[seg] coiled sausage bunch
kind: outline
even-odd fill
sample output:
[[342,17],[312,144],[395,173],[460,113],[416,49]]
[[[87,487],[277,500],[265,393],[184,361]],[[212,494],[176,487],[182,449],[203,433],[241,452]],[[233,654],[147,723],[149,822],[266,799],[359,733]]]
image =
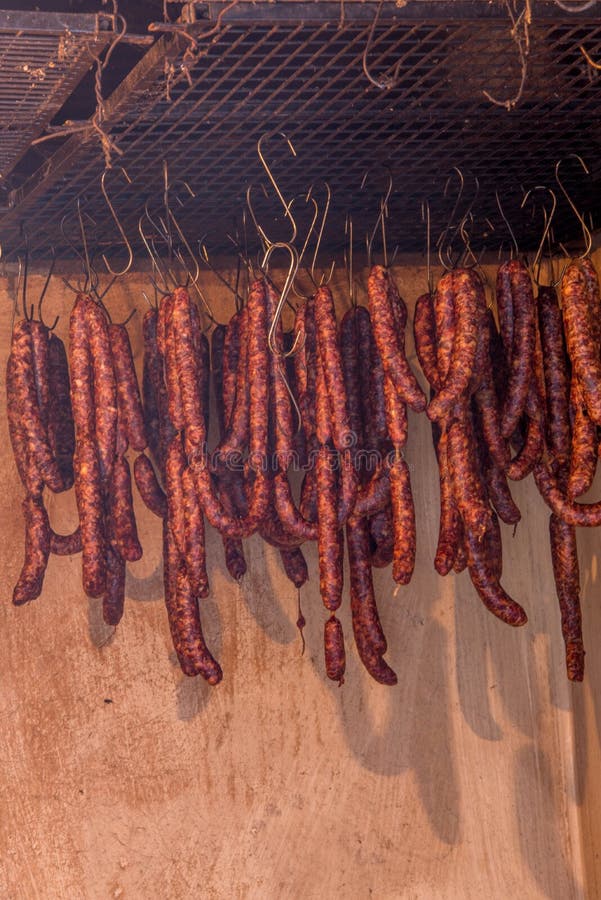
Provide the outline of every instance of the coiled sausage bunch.
[[[19,474],[25,489],[25,561],[12,597],[17,605],[40,596],[49,555],[82,552],[83,588],[90,597],[101,597],[105,622],[116,626],[123,614],[126,564],[142,556],[134,515],[128,449],[135,451],[134,478],[143,503],[162,520],[165,600],[173,643],[183,672],[217,685],[223,675],[203,636],[200,601],[209,594],[204,519],[221,534],[227,571],[238,581],[247,570],[243,541],[255,533],[279,551],[286,576],[300,590],[309,576],[302,543],[317,542],[320,593],[327,613],[324,628],[325,672],[339,684],[345,679],[346,648],[338,611],[342,601],[345,540],[350,572],[350,610],[356,650],[368,673],[381,684],[394,685],[398,678],[385,659],[387,648],[374,592],[373,569],[392,565],[392,578],[400,585],[409,585],[415,564],[416,526],[409,468],[404,456],[408,435],[408,408],[431,419],[440,483],[440,527],[434,567],[442,575],[467,569],[481,601],[499,619],[514,626],[526,623],[526,612],[501,587],[502,555],[500,520],[515,527],[521,518],[508,484],[531,474],[550,509],[550,541],[570,679],[582,680],[584,668],[575,525],[601,525],[601,503],[577,502],[594,480],[599,448],[597,429],[601,422],[601,303],[596,272],[587,259],[569,264],[562,279],[561,308],[553,288],[541,288],[535,300],[527,267],[515,259],[499,267],[496,290],[499,327],[486,303],[482,281],[473,269],[455,269],[443,275],[435,292],[418,298],[413,325],[418,359],[431,389],[429,403],[407,360],[404,338],[409,316],[389,271],[374,265],[368,278],[368,307],[352,306],[338,323],[331,289],[325,284],[298,306],[290,333],[275,316],[280,299],[268,277],[258,278],[228,324],[215,326],[209,343],[188,290],[180,286],[145,313],[143,379],[140,393],[127,329],[110,322],[102,306],[89,296],[78,295],[70,317],[69,367],[63,343],[40,322],[22,320],[14,326],[7,373],[9,431]],[[64,491],[74,484],[80,525],[71,536],[53,532],[44,504],[43,490]],[[211,395],[217,412],[217,446],[208,448]]]

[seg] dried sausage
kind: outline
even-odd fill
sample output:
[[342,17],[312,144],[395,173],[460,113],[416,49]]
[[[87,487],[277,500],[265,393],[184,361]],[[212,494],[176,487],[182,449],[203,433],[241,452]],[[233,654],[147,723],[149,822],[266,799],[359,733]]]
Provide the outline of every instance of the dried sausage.
[[192,590],[184,562],[178,555],[166,521],[164,527],[166,534],[164,541],[167,547],[165,572],[166,588],[166,601],[169,623],[174,647],[184,674],[191,677],[200,674],[212,685],[216,685],[222,678],[222,669],[206,647],[201,625],[198,601]]
[[326,621],[324,629],[324,641],[326,673],[328,678],[339,683],[340,686],[344,681],[344,675],[346,662],[343,631],[340,621],[332,614]]
[[353,436],[350,427],[342,362],[338,339],[336,319],[333,296],[328,286],[321,286],[315,294],[315,320],[318,354],[320,358],[321,368],[329,408],[333,443],[337,450],[347,449],[353,446]]
[[[505,320],[504,305],[499,305],[499,313],[501,325],[501,334],[508,366],[508,381],[502,413],[502,433],[505,438],[510,438],[516,428],[525,408],[533,369],[536,336],[535,329],[535,307],[530,276],[524,264],[518,260],[512,260],[502,265],[507,269],[511,293],[505,299],[511,303],[512,328]],[[511,343],[506,343],[511,330]]]
[[165,518],[167,511],[167,501],[150,460],[143,452],[137,456],[134,462],[134,476],[138,490],[143,501],[150,511],[160,518]]
[[598,312],[596,319],[593,310],[594,304],[591,297],[588,284],[589,276],[577,262],[567,267],[564,273],[561,286],[563,318],[567,348],[573,369],[573,377],[577,378],[581,386],[585,403],[590,417],[596,424],[601,424],[601,363],[598,333]]
[[550,515],[550,528],[551,552],[556,590],[560,608],[562,631],[565,643],[567,675],[570,681],[582,681],[584,673],[584,658],[585,654],[582,636],[582,627],[580,603],[580,582],[575,529],[555,516]]
[[403,400],[416,412],[424,411],[426,405],[426,398],[409,365],[401,345],[401,336],[398,332],[393,305],[399,296],[392,284],[389,272],[381,266],[373,266],[368,279],[368,291],[369,309],[375,342],[381,359],[384,371],[389,377]]
[[116,382],[106,315],[92,299],[88,297],[84,299],[84,314],[87,321],[89,346],[93,375],[93,386],[95,421],[95,437],[101,476],[104,486],[109,484],[116,451],[117,433],[117,397]]
[[23,566],[13,593],[13,604],[21,605],[38,597],[41,593],[50,550],[50,528],[47,514],[41,499],[28,496],[23,501],[23,509],[25,521],[25,557]]
[[382,657],[388,648],[378,613],[369,558],[369,536],[366,520],[353,517],[347,523],[346,529],[350,574],[350,588],[352,623],[353,631],[359,657],[368,672],[377,682],[387,685],[397,684],[397,676]]
[[199,503],[195,488],[193,476],[189,468],[185,467],[182,472],[183,513],[184,537],[184,559],[191,589],[197,597],[203,598],[209,595],[209,584],[206,566],[205,526],[203,513]]
[[106,573],[106,590],[102,600],[102,609],[104,622],[110,626],[118,625],[122,617],[124,608],[126,567],[125,562],[120,553],[113,551],[110,542],[107,546]]
[[41,416],[34,374],[33,348],[29,321],[23,320],[14,325],[12,338],[9,367],[11,371],[10,387],[11,391],[10,403],[14,402],[20,416],[20,422],[24,431],[30,458],[34,460],[41,477],[49,488],[56,492],[62,491],[64,486],[60,471],[55,460]]
[[325,607],[331,611],[335,611],[341,603],[343,582],[343,537],[338,525],[336,472],[332,465],[332,455],[326,448],[321,447],[317,457],[317,477],[318,493],[317,497],[318,515],[318,541],[320,592]]
[[107,509],[111,524],[111,543],[113,548],[121,557],[125,561],[133,562],[139,560],[142,556],[142,548],[139,541],[134,513],[130,470],[127,458],[122,455],[116,455],[113,463],[110,487],[107,497]]
[[69,556],[74,555],[82,551],[82,538],[80,525],[75,530],[75,531],[68,535],[58,534],[51,529],[50,532],[50,552],[55,555],[62,556]]
[[295,587],[299,589],[306,583],[309,577],[307,564],[304,556],[300,548],[286,550],[280,550],[280,555],[286,575]]
[[413,327],[415,344],[418,360],[426,378],[430,385],[436,389],[440,389],[440,381],[438,373],[438,364],[436,344],[437,340],[433,301],[430,293],[424,293],[418,299],[415,306]]
[[73,466],[73,458],[75,447],[75,434],[70,392],[69,370],[67,356],[63,341],[54,334],[50,334],[48,346],[48,372],[49,394],[48,417],[48,438],[66,490],[72,487],[74,479]]
[[415,563],[416,543],[415,512],[411,490],[409,468],[406,462],[400,455],[390,462],[389,468],[394,534],[393,579],[400,584],[405,585],[409,583],[413,573]]
[[569,498],[575,498],[587,492],[593,483],[597,464],[597,427],[589,416],[580,384],[573,376],[570,387],[570,402],[572,426],[572,435],[567,492]]
[[495,574],[495,568],[490,561],[485,542],[480,542],[470,530],[466,528],[466,540],[468,559],[468,567],[471,579],[484,605],[498,618],[509,625],[516,626],[524,625],[527,621],[527,617],[522,607],[508,596],[500,584]]
[[[443,282],[451,276],[455,317],[454,335],[448,371],[445,376],[446,356],[442,354],[441,348],[446,348],[448,341],[445,328],[439,328],[437,319],[438,359],[438,370],[442,385],[428,405],[427,414],[431,420],[440,420],[446,417],[457,400],[466,390],[473,376],[478,343],[482,336],[481,325],[485,302],[482,284],[477,275],[470,270],[456,269],[442,278]],[[439,297],[446,297],[447,289],[444,283],[437,292],[437,306]]]
[[128,440],[133,449],[139,452],[143,451],[147,445],[145,429],[144,415],[129,336],[127,329],[124,325],[110,324],[108,328],[116,381],[119,414],[124,420]]
[[546,402],[546,440],[554,465],[559,469],[564,469],[569,461],[571,441],[569,411],[570,382],[562,322],[562,317],[554,288],[540,288],[538,298],[538,319],[541,338]]
[[95,445],[89,437],[83,436],[78,439],[74,460],[75,478],[75,490],[82,537],[82,567],[83,587],[89,597],[100,597],[105,593],[106,579],[106,545],[104,521],[104,508],[99,461]]

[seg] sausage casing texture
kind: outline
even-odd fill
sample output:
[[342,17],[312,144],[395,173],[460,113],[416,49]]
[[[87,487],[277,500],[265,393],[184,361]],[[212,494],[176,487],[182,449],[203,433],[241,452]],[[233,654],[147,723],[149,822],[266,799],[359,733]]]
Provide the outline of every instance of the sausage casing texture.
[[129,335],[126,326],[118,324],[110,324],[108,328],[112,351],[112,355],[116,381],[119,414],[124,421],[128,440],[133,449],[140,453],[146,448],[147,444],[144,414]]
[[193,477],[189,467],[184,467],[182,474],[183,509],[184,523],[184,559],[191,588],[200,599],[209,595],[209,583],[206,566],[205,526],[203,513],[197,496]]
[[569,680],[582,681],[584,674],[584,658],[585,654],[582,636],[582,627],[580,603],[580,581],[575,528],[563,522],[555,516],[551,514],[550,525],[551,552],[556,590],[560,608],[562,631],[565,643],[567,676]]
[[391,564],[393,560],[394,550],[394,531],[391,504],[369,518],[369,533],[372,545],[376,545],[370,556],[370,563],[373,568],[382,568]]
[[50,552],[55,555],[62,556],[67,556],[74,555],[82,551],[82,538],[80,525],[70,534],[65,535],[59,534],[50,529]]
[[248,356],[250,400],[249,405],[249,442],[250,464],[255,470],[259,467],[265,466],[268,443],[269,409],[269,350],[267,340],[267,302],[265,280],[258,280],[251,286],[248,303]]
[[598,453],[597,448],[598,442],[596,425],[591,419],[584,401],[582,390],[577,378],[573,378],[570,387],[570,404],[572,427],[571,449],[567,487],[568,497],[573,498],[580,496],[588,491],[594,480],[597,465]]
[[143,365],[142,392],[145,427],[149,450],[157,466],[163,472],[164,460],[162,433],[166,423],[161,423],[159,392],[161,388],[166,399],[166,394],[163,375],[163,362],[158,350],[157,341],[157,326],[158,312],[154,307],[145,312],[143,319]]
[[57,493],[64,489],[63,480],[48,440],[48,436],[41,417],[34,374],[33,351],[30,323],[22,319],[13,327],[9,366],[12,370],[10,387],[13,397],[9,398],[11,403],[14,402],[20,413],[20,422],[24,431],[30,458],[35,461],[38,472],[48,487]]
[[595,424],[601,424],[601,360],[598,333],[599,327],[593,312],[587,274],[578,263],[573,263],[566,268],[561,282],[562,309],[566,343],[573,370],[573,375],[580,383],[589,415]]
[[133,504],[131,477],[129,463],[126,457],[122,455],[117,455],[114,460],[112,470],[110,486],[107,496],[107,510],[111,520],[111,543],[114,550],[126,561],[133,562],[139,560],[142,556],[142,549],[138,536]]
[[401,341],[403,337],[399,333],[393,305],[399,295],[392,283],[388,272],[383,266],[373,266],[368,279],[368,291],[369,309],[374,337],[385,373],[392,381],[401,398],[416,412],[424,411],[426,404],[426,398],[408,363]]
[[505,438],[511,438],[525,409],[533,368],[536,336],[535,331],[535,307],[530,276],[524,264],[518,260],[510,260],[500,268],[506,267],[510,284],[510,296],[512,323],[510,344],[505,343],[509,338],[510,329],[508,325],[503,325],[503,306],[499,305],[501,331],[508,367],[508,379],[502,413],[502,433]]
[[116,381],[107,319],[105,313],[91,298],[87,297],[84,302],[85,314],[88,324],[88,330],[90,354],[93,371],[93,384],[95,415],[95,436],[101,477],[105,486],[109,483],[116,451],[118,418]]
[[28,496],[23,501],[23,510],[25,521],[25,557],[23,566],[13,592],[13,604],[21,605],[38,597],[41,593],[50,550],[50,528],[47,514],[41,499]]
[[332,464],[332,454],[325,448],[320,448],[317,458],[318,508],[318,542],[320,591],[323,603],[328,610],[335,611],[340,605],[342,598],[343,576],[343,537],[338,525],[337,502],[337,484],[336,471]]
[[387,439],[386,408],[384,390],[384,370],[373,333],[370,314],[367,309],[361,306],[361,312],[357,312],[357,327],[359,335],[359,357],[360,373],[369,372],[368,391],[362,392],[363,404],[364,432],[366,450],[370,451],[374,450],[379,451],[381,443]]
[[484,470],[484,474],[486,485],[490,500],[496,512],[501,520],[506,524],[516,525],[521,519],[521,513],[513,498],[505,475],[496,465],[491,459],[488,463]]
[[350,589],[352,624],[355,641],[360,659],[368,672],[379,683],[389,685],[397,684],[397,676],[383,658],[387,648],[387,644],[378,613],[369,556],[369,534],[366,520],[353,517],[347,522],[346,531],[350,573]]
[[250,398],[248,354],[248,309],[246,306],[235,318],[235,328],[233,334],[228,334],[234,320],[229,324],[224,351],[223,398],[225,433],[217,447],[217,454],[226,460],[230,454],[239,454],[248,444],[249,434]]
[[83,587],[89,597],[101,597],[104,593],[106,585],[106,546],[104,506],[99,460],[94,442],[86,437],[82,437],[77,444],[74,461],[75,467],[75,490],[82,537],[82,569]]
[[527,617],[522,607],[508,596],[500,584],[495,572],[495,566],[491,564],[485,541],[480,541],[476,539],[473,533],[466,529],[466,545],[468,557],[468,568],[472,582],[485,606],[498,618],[507,624],[514,626],[519,626],[527,623]]
[[537,300],[539,329],[541,337],[546,405],[546,442],[555,467],[563,470],[568,463],[570,455],[571,435],[569,409],[570,381],[567,354],[564,337],[561,313],[554,288],[541,288]]
[[455,315],[456,319],[448,371],[445,376],[446,359],[440,357],[443,336],[445,332],[437,326],[440,387],[428,405],[427,414],[431,420],[440,420],[446,417],[457,400],[466,390],[473,375],[479,338],[481,334],[480,328],[485,302],[483,288],[478,276],[470,270],[456,269],[442,278],[443,286],[439,285],[437,296],[446,296],[447,290],[445,279],[451,279]]
[[407,585],[410,581],[414,570],[416,549],[416,534],[414,505],[411,490],[409,467],[403,457],[397,457],[391,461],[389,469],[394,533],[393,577],[398,584]]
[[559,480],[547,467],[543,459],[535,467],[533,471],[536,484],[540,494],[553,513],[567,524],[584,527],[598,527],[601,523],[601,501],[590,503],[580,503],[567,497]]
[[67,355],[63,341],[54,334],[50,334],[48,345],[48,371],[49,393],[48,418],[48,438],[62,478],[63,485],[66,490],[72,487],[74,479],[73,466],[73,458],[75,447],[75,434],[70,392],[69,369]]
[[186,442],[196,448],[206,443],[206,431],[201,384],[202,374],[197,345],[195,339],[194,316],[194,304],[185,288],[177,287],[173,293],[172,310],[171,316],[167,320],[167,348],[172,340],[175,345],[175,360]]
[[359,369],[357,319],[356,308],[352,307],[343,316],[340,327],[340,349],[343,375],[347,401],[348,423],[354,438],[352,448],[354,453],[364,445],[363,422],[363,414],[361,402],[361,393]]
[[49,366],[48,355],[49,329],[42,322],[32,319],[29,323],[32,344],[34,380],[36,388],[39,412],[43,427],[47,430],[48,424],[48,410],[50,398],[50,390],[48,376]]
[[141,497],[144,503],[150,511],[160,518],[165,518],[167,511],[167,502],[166,497],[156,475],[154,468],[150,460],[144,453],[140,453],[136,458],[134,462],[134,478]]
[[183,474],[187,464],[182,442],[182,434],[177,434],[172,440],[168,449],[165,468],[165,490],[167,502],[167,517],[169,522],[170,536],[174,540],[181,559],[185,558],[186,552],[186,531],[184,510],[185,506],[183,484]]
[[[226,514],[233,518],[237,515],[244,515],[247,511],[246,502],[243,496],[243,489],[237,490],[241,479],[236,477],[236,474],[230,474],[228,478],[219,477],[217,488],[219,497]],[[242,540],[238,538],[232,538],[222,535],[222,539],[226,568],[231,576],[238,582],[246,573],[247,567]]]
[[455,418],[447,429],[447,442],[448,458],[455,499],[467,532],[477,540],[481,540],[487,529],[491,513],[478,464],[471,425],[466,412],[461,418]]
[[164,564],[165,598],[172,641],[183,673],[188,676],[202,675],[209,684],[216,685],[222,678],[222,670],[207,648],[202,631],[198,601],[192,590],[184,562],[179,555],[173,537],[170,533],[168,523],[164,520]]
[[326,620],[324,628],[324,644],[326,673],[328,678],[339,683],[340,686],[344,681],[344,675],[346,664],[346,660],[343,631],[340,621],[333,615]]
[[297,309],[294,328],[295,335],[298,342],[298,350],[292,358],[295,372],[295,381],[302,426],[306,441],[310,443],[315,436],[316,422],[316,411],[315,407],[317,368],[317,351],[315,317],[315,297],[310,297]]
[[213,393],[215,400],[219,429],[219,433],[220,439],[223,438],[225,431],[225,423],[223,389],[223,376],[224,354],[225,339],[227,328],[224,324],[218,324],[214,329],[211,336],[211,377]]
[[106,589],[102,599],[102,609],[104,622],[110,626],[118,625],[123,615],[125,596],[126,564],[120,553],[115,552],[109,542],[107,546],[106,571]]
[[337,325],[333,297],[329,287],[323,286],[317,290],[315,297],[315,318],[317,345],[317,351],[320,357],[326,395],[329,408],[333,443],[337,450],[347,449],[353,446],[354,440],[349,421],[345,384],[342,360],[338,339]]
[[418,360],[426,379],[433,388],[440,389],[440,381],[438,373],[438,364],[436,348],[436,330],[433,299],[430,293],[425,293],[418,298],[415,306],[413,326],[414,338]]
[[236,384],[241,346],[240,326],[244,315],[243,311],[239,311],[231,317],[226,327],[223,344],[222,365],[222,393],[224,434],[229,427],[236,395]]
[[439,533],[434,563],[434,567],[440,575],[445,576],[450,572],[457,555],[458,546],[462,536],[462,530],[458,511],[455,500],[451,476],[448,462],[447,439],[446,431],[443,431],[435,445],[439,468],[440,506]]
[[44,482],[39,472],[33,451],[29,444],[21,407],[15,385],[15,379],[17,375],[17,367],[14,355],[10,354],[8,359],[6,379],[7,397],[7,412],[9,432],[13,453],[19,476],[28,494],[33,497],[41,497],[44,487]]
[[157,344],[164,363],[164,377],[168,406],[168,414],[176,432],[184,429],[185,423],[179,378],[177,354],[177,335],[171,324],[174,305],[174,296],[170,295],[162,298],[159,307],[157,327]]
[[280,550],[280,555],[284,568],[287,577],[298,590],[307,582],[309,576],[307,564],[304,556],[300,548],[286,550]]

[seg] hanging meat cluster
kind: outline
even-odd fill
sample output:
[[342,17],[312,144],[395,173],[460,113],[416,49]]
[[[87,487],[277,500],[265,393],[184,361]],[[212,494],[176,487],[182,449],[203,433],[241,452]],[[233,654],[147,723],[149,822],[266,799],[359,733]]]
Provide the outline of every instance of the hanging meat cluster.
[[[342,683],[345,670],[345,639],[337,612],[343,599],[343,555],[349,554],[351,624],[359,657],[374,680],[392,686],[398,679],[384,658],[387,648],[374,593],[373,569],[392,565],[392,577],[400,586],[410,583],[415,562],[416,528],[409,468],[403,456],[408,436],[408,407],[430,418],[440,478],[440,530],[434,565],[441,575],[466,569],[483,604],[505,623],[524,625],[526,612],[502,587],[501,521],[515,527],[521,518],[508,484],[532,474],[550,512],[550,541],[570,679],[582,680],[584,666],[575,525],[601,525],[601,503],[583,504],[576,499],[590,488],[597,464],[601,418],[601,304],[596,273],[588,258],[571,263],[563,273],[561,309],[554,288],[541,288],[535,299],[527,267],[515,259],[499,267],[496,289],[498,323],[487,305],[482,280],[473,269],[447,271],[435,291],[417,299],[413,331],[419,361],[430,387],[429,403],[404,353],[408,312],[387,269],[374,265],[368,279],[368,307],[353,305],[337,323],[333,294],[325,284],[297,307],[292,332],[283,332],[280,297],[266,275],[251,284],[247,302],[207,340],[196,305],[184,288],[177,288],[143,316],[144,358],[141,398],[126,327],[110,323],[100,303],[79,294],[70,317],[69,368],[63,343],[40,322],[22,320],[15,325],[7,372],[9,428],[17,467],[25,489],[25,562],[14,592],[14,603],[24,603],[40,595],[49,554],[82,553],[83,588],[90,597],[101,597],[105,622],[116,626],[123,613],[126,564],[142,556],[133,509],[128,447],[135,452],[134,479],[143,502],[162,520],[165,600],[173,642],[183,673],[219,683],[223,672],[205,644],[201,623],[202,600],[209,594],[204,519],[221,534],[227,571],[237,581],[247,572],[243,541],[255,533],[279,551],[285,573],[299,591],[309,576],[302,543],[317,542],[320,592],[326,612],[324,627],[325,668],[329,678]],[[55,535],[49,523],[42,490],[64,491],[74,484],[80,525],[73,535]],[[218,442],[209,447],[211,394],[218,418]]]

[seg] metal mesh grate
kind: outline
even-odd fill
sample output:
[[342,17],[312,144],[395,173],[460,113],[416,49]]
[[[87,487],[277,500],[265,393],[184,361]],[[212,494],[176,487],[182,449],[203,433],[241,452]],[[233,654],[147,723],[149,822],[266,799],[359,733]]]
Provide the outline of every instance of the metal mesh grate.
[[[482,90],[503,98],[514,94],[520,81],[519,60],[505,20],[381,22],[375,34],[369,60],[373,73],[390,72],[401,59],[399,84],[384,92],[372,87],[363,74],[361,57],[368,37],[370,23],[350,21],[340,28],[338,22],[225,25],[186,77],[176,59],[170,99],[165,98],[163,54],[175,50],[170,38],[153,47],[154,63],[139,63],[152,89],[136,90],[137,69],[119,89],[119,111],[111,131],[124,155],[120,160],[134,182],[129,187],[114,177],[112,194],[129,234],[133,236],[145,199],[159,206],[162,192],[162,159],[168,159],[172,179],[186,178],[197,194],[182,207],[178,217],[192,238],[209,231],[207,241],[214,249],[232,251],[225,234],[243,207],[246,184],[266,180],[257,158],[256,141],[264,131],[284,130],[293,140],[298,157],[291,158],[283,141],[271,140],[265,149],[288,197],[305,190],[314,179],[328,178],[335,196],[326,241],[333,250],[342,246],[344,215],[350,208],[359,224],[373,222],[377,210],[375,190],[382,188],[381,166],[391,167],[395,189],[390,202],[390,238],[405,251],[420,251],[425,243],[419,214],[421,199],[429,197],[435,234],[442,227],[454,200],[443,197],[444,184],[453,166],[460,166],[466,175],[466,199],[473,193],[472,175],[480,179],[473,246],[496,245],[506,232],[495,204],[494,191],[498,188],[507,214],[527,246],[541,227],[520,213],[521,187],[553,183],[555,161],[571,153],[579,153],[591,167],[592,181],[566,162],[565,182],[577,202],[592,210],[598,195],[596,183],[601,173],[601,123],[595,113],[601,88],[599,75],[587,66],[578,48],[583,41],[592,57],[601,57],[601,20],[585,24],[569,17],[566,22],[541,21],[532,25],[528,77],[521,104],[511,112],[488,103]],[[57,228],[63,215],[73,216],[75,199],[80,195],[105,244],[116,237],[98,188],[103,163],[98,144],[74,137],[50,161],[44,179],[37,175],[16,193],[17,205],[1,220],[2,239],[9,254],[19,245],[19,222],[26,218],[39,252],[61,243]],[[557,238],[571,237],[577,224],[566,203],[558,203]],[[262,201],[257,191],[257,212],[267,231],[278,204]],[[372,165],[376,173],[367,192],[358,191],[364,171]]]
[[15,13],[0,11],[0,178],[5,178],[28,148],[32,140],[42,132],[90,67],[92,59],[88,50],[101,51],[110,35],[98,29],[99,19],[92,15],[74,15]]

